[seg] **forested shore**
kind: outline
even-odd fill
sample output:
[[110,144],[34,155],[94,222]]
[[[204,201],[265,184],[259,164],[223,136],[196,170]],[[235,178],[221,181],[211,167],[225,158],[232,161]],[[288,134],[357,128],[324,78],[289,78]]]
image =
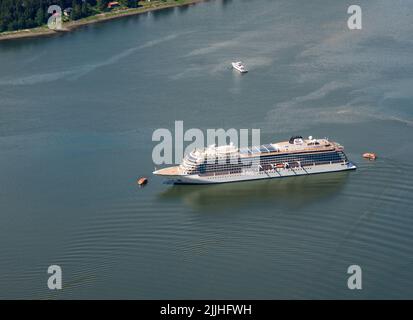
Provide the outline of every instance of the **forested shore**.
[[[58,5],[62,10],[67,9],[67,19],[76,20],[109,10],[111,10],[108,6],[111,1],[107,0],[0,0],[0,32],[34,28],[46,24],[49,17],[48,8],[52,5]],[[130,8],[135,8],[139,5],[137,0],[120,0],[116,3],[119,3],[119,7]]]
[[5,40],[19,38],[34,37],[53,34],[57,32],[47,28],[47,21],[51,15],[47,9],[52,5],[57,5],[62,9],[63,31],[70,31],[80,26],[142,13],[171,7],[188,5],[204,0],[157,0],[147,1],[125,0],[114,1],[104,0],[0,0],[0,40]]

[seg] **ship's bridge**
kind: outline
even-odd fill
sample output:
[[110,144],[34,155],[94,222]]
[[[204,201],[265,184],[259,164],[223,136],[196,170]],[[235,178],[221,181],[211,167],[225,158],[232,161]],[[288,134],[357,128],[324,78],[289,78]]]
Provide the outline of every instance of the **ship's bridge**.
[[238,157],[239,153],[239,149],[232,143],[228,145],[220,146],[210,145],[209,147],[201,149],[196,149],[185,156],[181,165],[180,166],[183,171],[189,173],[196,170],[197,166],[204,163],[206,159],[207,160],[224,159],[234,157]]
[[202,162],[205,158],[216,158],[227,157],[229,156],[238,154],[239,149],[231,142],[229,145],[225,145],[221,146],[210,145],[209,147],[201,149],[196,149],[186,156],[188,158],[198,162]]

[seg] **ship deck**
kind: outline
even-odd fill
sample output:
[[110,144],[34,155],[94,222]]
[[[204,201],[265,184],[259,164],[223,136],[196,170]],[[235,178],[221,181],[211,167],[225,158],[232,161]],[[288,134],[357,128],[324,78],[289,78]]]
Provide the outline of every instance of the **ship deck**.
[[182,175],[182,173],[179,167],[180,166],[172,166],[174,167],[169,167],[161,169],[158,170],[154,172],[154,174],[164,176],[169,176]]
[[[319,139],[317,145],[310,145],[308,140],[304,140],[304,143],[299,145],[290,144],[288,141],[284,141],[261,146],[261,147],[252,147],[248,148],[240,149],[240,153],[241,157],[253,157],[259,155],[265,155],[288,154],[301,153],[320,152],[324,151],[326,152],[335,150],[341,147],[334,142],[329,141],[325,139]],[[266,147],[264,146],[268,146],[263,151],[262,147]],[[270,146],[271,146],[271,149],[265,150]]]

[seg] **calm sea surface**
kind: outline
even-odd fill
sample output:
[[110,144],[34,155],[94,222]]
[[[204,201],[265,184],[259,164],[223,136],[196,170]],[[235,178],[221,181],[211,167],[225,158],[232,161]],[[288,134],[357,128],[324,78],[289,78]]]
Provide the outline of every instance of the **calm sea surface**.
[[[337,1],[222,1],[218,0],[89,26],[62,36],[0,43],[0,298],[396,298],[413,298],[413,149],[413,8],[410,1],[361,1],[363,12],[363,31],[350,31],[347,27],[347,5]],[[174,128],[174,120],[184,120],[184,128],[260,128],[262,143],[284,140],[294,134],[328,137],[344,145],[349,158],[359,166],[355,172],[209,186],[171,186],[152,176],[152,132],[158,128]],[[47,289],[47,267],[54,263],[63,268],[63,290],[56,292]],[[347,267],[353,264],[361,265],[363,272],[363,291],[347,290]],[[242,77],[230,69],[230,62],[241,58],[251,71]],[[380,158],[374,162],[362,160],[361,154],[367,151],[377,152]],[[150,176],[148,187],[137,188],[137,176]]]

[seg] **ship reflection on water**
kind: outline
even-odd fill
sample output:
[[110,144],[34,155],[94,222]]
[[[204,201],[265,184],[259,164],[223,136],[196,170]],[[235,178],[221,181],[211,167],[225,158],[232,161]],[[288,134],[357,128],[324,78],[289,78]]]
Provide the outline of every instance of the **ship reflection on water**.
[[340,191],[344,186],[350,173],[348,172],[333,173],[283,178],[279,179],[271,179],[219,184],[203,185],[172,185],[165,191],[159,194],[160,200],[167,201],[180,201],[195,209],[202,209],[209,210],[216,209],[235,208],[243,206],[247,204],[264,202],[282,206],[299,208],[326,198],[332,197]]

